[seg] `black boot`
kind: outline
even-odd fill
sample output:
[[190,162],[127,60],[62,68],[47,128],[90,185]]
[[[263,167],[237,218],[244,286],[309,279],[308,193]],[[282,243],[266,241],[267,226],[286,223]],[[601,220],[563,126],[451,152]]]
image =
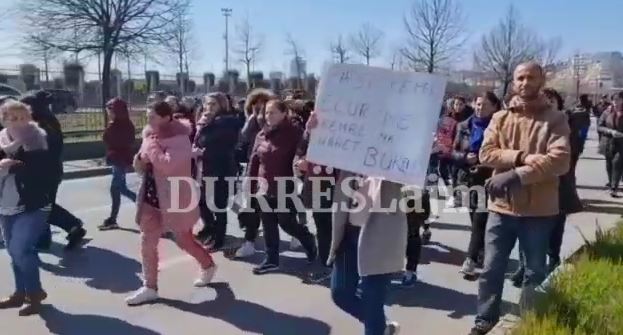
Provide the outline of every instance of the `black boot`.
[[521,288],[523,285],[524,278],[525,272],[523,267],[519,267],[516,271],[517,272],[512,273],[508,278],[516,288]]
[[81,226],[77,226],[79,227],[76,227],[69,233],[67,237],[68,243],[65,248],[65,250],[72,250],[81,245],[82,241],[83,241],[86,234],[86,230]]

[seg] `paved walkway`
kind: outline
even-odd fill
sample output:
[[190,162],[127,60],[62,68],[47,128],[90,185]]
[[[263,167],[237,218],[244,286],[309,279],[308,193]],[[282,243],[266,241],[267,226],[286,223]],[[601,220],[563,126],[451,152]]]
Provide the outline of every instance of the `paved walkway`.
[[[200,289],[193,288],[191,284],[196,271],[193,261],[179,251],[171,241],[163,240],[161,244],[160,289],[164,300],[156,304],[135,308],[126,307],[122,299],[140,284],[139,234],[133,220],[133,204],[123,203],[120,220],[124,230],[99,233],[95,227],[107,216],[109,209],[109,176],[65,181],[60,192],[60,202],[85,221],[91,241],[82,250],[69,254],[62,253],[61,244],[55,244],[51,253],[43,255],[42,280],[50,295],[44,312],[40,317],[18,318],[15,311],[0,311],[1,334],[43,335],[47,334],[70,335],[202,335],[209,334],[228,335],[251,334],[286,335],[357,335],[362,333],[360,324],[333,306],[327,287],[303,284],[300,277],[305,268],[302,252],[282,251],[283,272],[259,277],[251,275],[251,267],[262,260],[262,253],[246,261],[230,261],[217,254],[216,259],[220,267],[212,287]],[[438,223],[433,224],[433,242],[424,248],[420,276],[421,280],[415,288],[408,290],[393,289],[388,304],[388,315],[402,324],[403,334],[459,335],[467,333],[472,324],[476,306],[477,283],[464,280],[458,272],[467,246],[470,231],[467,214],[454,212],[441,213]],[[562,253],[568,255],[582,244],[581,232],[589,238],[593,236],[596,221],[606,228],[623,213],[623,203],[609,198],[603,187],[606,181],[603,160],[596,153],[596,142],[592,138],[578,167],[579,191],[586,204],[586,211],[569,217]],[[6,252],[0,252],[0,294],[10,294],[12,283]],[[518,291],[507,287],[503,298],[509,302],[517,302]],[[234,217],[230,215],[229,234],[242,236]],[[62,232],[54,235],[56,242],[64,244]],[[136,176],[131,176],[130,181],[136,187]]]

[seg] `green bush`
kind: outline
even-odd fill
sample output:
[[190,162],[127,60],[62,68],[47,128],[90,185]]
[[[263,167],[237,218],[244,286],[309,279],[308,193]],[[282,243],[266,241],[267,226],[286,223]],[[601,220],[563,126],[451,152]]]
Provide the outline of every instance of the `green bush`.
[[513,335],[581,335],[588,334],[611,335],[623,335],[623,223],[619,223],[613,230],[605,231],[598,228],[595,241],[591,242],[585,239],[586,243],[581,253],[572,260],[573,264],[572,270],[562,272],[554,278],[550,287],[536,310],[537,314],[529,314],[524,317]]
[[608,259],[597,260],[585,256],[576,263],[573,270],[561,273],[554,281],[553,285],[546,295],[544,301],[544,305],[540,308],[541,312],[554,314],[561,323],[590,334],[596,329],[600,330],[599,335],[623,335],[623,264],[617,264]]

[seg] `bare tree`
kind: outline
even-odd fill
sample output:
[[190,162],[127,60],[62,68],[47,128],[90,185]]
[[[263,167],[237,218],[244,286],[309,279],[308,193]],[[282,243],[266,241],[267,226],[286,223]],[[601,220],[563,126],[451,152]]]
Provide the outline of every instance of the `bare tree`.
[[350,54],[349,56],[350,51],[348,47],[345,43],[341,34],[340,34],[335,41],[331,43],[330,48],[331,53],[335,61],[341,64],[347,63],[350,59]]
[[251,75],[253,64],[256,62],[260,55],[263,47],[263,39],[255,35],[251,25],[247,16],[236,29],[238,41],[233,51],[238,55],[238,59],[245,67],[247,79],[247,83],[250,90],[252,87]]
[[123,46],[131,49],[160,43],[162,35],[166,34],[167,29],[174,20],[179,7],[184,5],[184,0],[96,0],[85,1],[75,0],[21,0],[21,9],[25,24],[32,36],[45,31],[49,31],[52,37],[49,41],[40,41],[62,51],[78,52],[85,51],[103,55],[102,74],[102,103],[104,104],[110,97],[111,64],[115,53]]
[[401,51],[412,69],[417,71],[422,70],[432,74],[442,65],[448,62],[460,49],[466,40],[465,33],[465,20],[461,6],[454,0],[416,0],[413,4],[411,10],[404,18],[404,24],[407,35],[407,41]]
[[42,62],[44,69],[45,81],[47,85],[50,81],[49,72],[50,62],[58,57],[61,52],[49,43],[52,37],[50,31],[42,31],[34,35],[29,35],[24,38],[23,51],[25,54],[32,58]]
[[366,65],[370,66],[370,60],[380,56],[381,52],[381,44],[384,36],[383,32],[373,26],[369,23],[364,23],[357,33],[351,36],[350,41],[353,50],[365,60]]
[[540,44],[541,49],[540,52],[539,60],[546,70],[546,71],[551,70],[551,67],[555,65],[558,59],[558,56],[562,47],[562,39],[559,37],[555,37],[547,40],[543,40]]
[[514,69],[520,64],[527,61],[538,60],[542,53],[542,43],[536,35],[521,24],[519,15],[511,4],[505,17],[487,34],[482,37],[481,43],[474,53],[474,61],[477,67],[484,71],[493,73],[502,84],[502,95],[506,97],[510,84],[512,81]]
[[393,70],[403,70],[406,68],[405,63],[405,58],[403,54],[402,53],[402,48],[400,47],[394,47],[390,55],[389,62],[390,68]]
[[[172,13],[173,22],[166,27],[167,31],[162,37],[162,46],[164,50],[170,57],[174,59],[177,65],[177,71],[181,76],[185,73],[189,75],[190,60],[193,45],[192,36],[192,21],[189,13],[190,9],[190,0],[180,0],[179,4]],[[179,88],[182,95],[185,94],[186,87],[185,82],[182,77],[179,81]]]
[[303,50],[298,43],[294,39],[291,34],[287,34],[286,39],[287,47],[286,54],[291,55],[295,63],[296,73],[297,77],[296,80],[297,85],[297,89],[303,89],[303,78],[304,74],[303,65]]

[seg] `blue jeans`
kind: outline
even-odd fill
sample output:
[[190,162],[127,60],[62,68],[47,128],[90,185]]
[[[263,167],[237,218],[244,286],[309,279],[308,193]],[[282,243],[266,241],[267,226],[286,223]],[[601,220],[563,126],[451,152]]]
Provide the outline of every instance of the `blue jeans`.
[[[391,279],[391,274],[364,276],[360,278],[357,265],[359,228],[348,226],[343,240],[335,258],[331,280],[331,287],[332,299],[337,306],[364,324],[365,335],[383,335],[386,327],[386,320],[384,306],[389,284]],[[357,286],[361,278],[361,296],[357,296]]]
[[35,248],[38,241],[45,232],[48,227],[47,222],[47,213],[41,210],[32,211],[9,216],[0,216],[0,225],[2,229],[6,244],[7,250],[11,258],[16,289],[14,293],[27,294],[34,294],[40,292],[42,289],[39,270],[40,260],[37,252]]
[[116,165],[112,164],[112,177],[110,189],[110,192],[112,200],[112,205],[110,218],[113,220],[117,219],[121,203],[121,195],[125,196],[134,202],[136,202],[136,193],[132,191],[127,187],[126,176],[126,172],[127,168],[124,166]]
[[485,237],[485,253],[484,268],[479,280],[478,307],[478,314],[476,318],[476,324],[486,327],[492,326],[499,320],[503,288],[509,257],[518,239],[524,256],[526,268],[522,295],[522,299],[534,293],[534,289],[546,278],[546,256],[550,235],[555,223],[556,216],[548,217],[519,217],[490,212]]

